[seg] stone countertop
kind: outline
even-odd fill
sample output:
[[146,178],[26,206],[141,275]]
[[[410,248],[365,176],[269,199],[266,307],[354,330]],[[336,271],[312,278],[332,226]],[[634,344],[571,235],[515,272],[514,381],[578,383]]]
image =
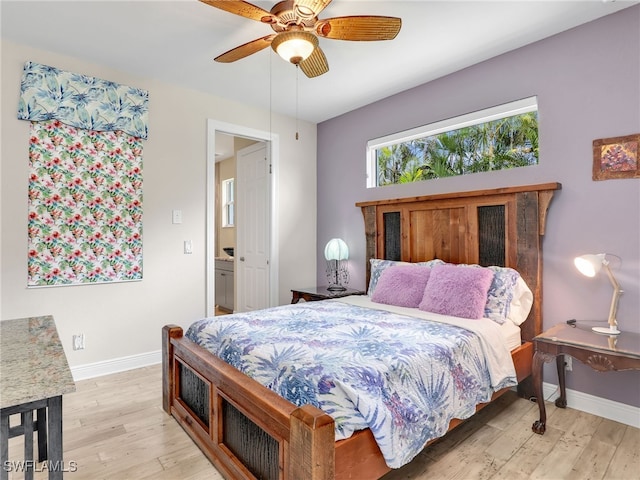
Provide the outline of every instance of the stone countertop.
[[215,260],[218,261],[222,261],[233,262],[234,260],[234,258],[232,257],[215,257]]
[[75,385],[52,315],[0,321],[0,408],[12,406],[57,396],[75,391]]

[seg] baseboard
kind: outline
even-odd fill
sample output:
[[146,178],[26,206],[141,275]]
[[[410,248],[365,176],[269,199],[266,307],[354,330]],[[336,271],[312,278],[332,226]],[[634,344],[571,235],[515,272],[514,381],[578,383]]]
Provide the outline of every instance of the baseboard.
[[71,367],[71,371],[74,381],[82,380],[139,368],[161,363],[161,350],[156,351],[139,354],[88,364]]
[[[567,407],[571,408],[612,420],[627,425],[640,429],[640,408],[605,399],[581,392],[569,389],[566,390],[567,402]],[[557,385],[543,382],[543,392],[544,398],[550,401],[555,401],[559,394]]]

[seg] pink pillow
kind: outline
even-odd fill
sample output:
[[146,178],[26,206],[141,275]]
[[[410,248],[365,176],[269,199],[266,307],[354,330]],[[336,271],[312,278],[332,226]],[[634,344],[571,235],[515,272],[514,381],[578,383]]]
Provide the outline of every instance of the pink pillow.
[[419,305],[419,309],[439,314],[472,319],[479,319],[483,317],[488,293],[494,274],[489,268],[468,267],[451,265],[434,266],[425,289],[423,298]]
[[423,297],[425,288],[427,284],[431,270],[431,268],[426,266],[406,265],[398,265],[386,268],[381,274],[371,298],[373,302],[404,307],[417,308]]

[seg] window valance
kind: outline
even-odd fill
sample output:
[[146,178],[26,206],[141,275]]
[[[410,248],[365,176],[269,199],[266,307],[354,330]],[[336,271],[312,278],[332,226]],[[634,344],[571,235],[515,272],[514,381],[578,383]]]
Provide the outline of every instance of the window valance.
[[148,91],[89,76],[74,73],[29,61],[25,63],[21,83],[21,94],[18,107],[18,119],[33,121],[59,120],[65,124],[78,128],[95,131],[121,131],[146,140],[148,136]]

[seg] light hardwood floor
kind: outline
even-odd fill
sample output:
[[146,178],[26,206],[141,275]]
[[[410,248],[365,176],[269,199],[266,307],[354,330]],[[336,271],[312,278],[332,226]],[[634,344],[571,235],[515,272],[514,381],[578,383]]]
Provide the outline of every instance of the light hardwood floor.
[[[527,479],[608,479],[625,480],[640,479],[640,430],[569,408],[559,409],[547,402],[547,432],[542,436],[532,433],[531,425],[538,417],[537,405],[509,393],[420,454],[409,465],[385,475],[384,480],[414,479],[418,480]],[[161,405],[161,369],[159,365],[77,382],[77,391],[63,398],[65,463],[75,462],[76,472],[65,473],[66,480],[97,479],[131,479],[222,480],[221,476],[174,420],[163,412]],[[22,454],[22,437],[10,440],[10,460],[18,460]],[[47,479],[45,471],[36,473],[35,479]],[[21,474],[10,473],[9,480],[23,478]]]

